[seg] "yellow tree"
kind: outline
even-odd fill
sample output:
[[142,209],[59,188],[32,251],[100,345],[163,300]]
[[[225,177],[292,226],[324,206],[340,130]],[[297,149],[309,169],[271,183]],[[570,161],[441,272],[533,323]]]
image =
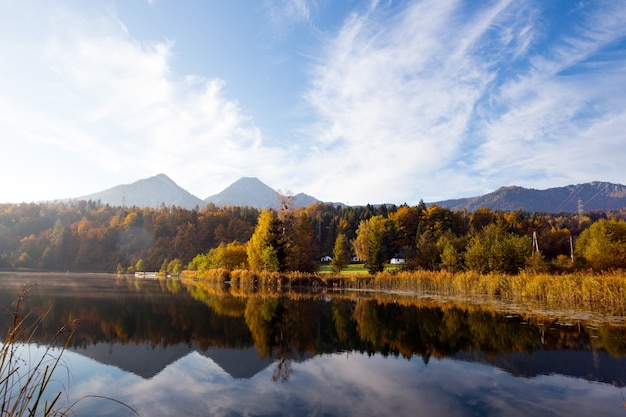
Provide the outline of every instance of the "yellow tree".
[[339,272],[344,269],[348,265],[350,257],[349,250],[349,243],[347,238],[344,233],[340,233],[337,237],[335,242],[331,264],[332,267],[335,272]]
[[388,256],[389,247],[387,240],[389,231],[389,221],[381,215],[376,215],[365,221],[361,221],[357,232],[357,236],[354,243],[354,248],[358,257],[367,261],[367,266],[370,273],[375,273],[383,270]]
[[576,252],[579,258],[581,258],[590,266],[595,269],[604,270],[615,268],[626,268],[626,222],[623,220],[618,220],[614,219],[608,220],[601,219],[582,232],[576,243]]
[[248,264],[250,269],[254,271],[268,270],[271,271],[279,271],[279,266],[277,244],[277,233],[276,229],[278,221],[276,214],[273,210],[267,209],[260,212],[256,228],[247,245]]
[[355,240],[353,242],[353,248],[355,253],[357,257],[364,261],[368,261],[369,251],[369,227],[370,225],[368,220],[361,220],[358,227]]

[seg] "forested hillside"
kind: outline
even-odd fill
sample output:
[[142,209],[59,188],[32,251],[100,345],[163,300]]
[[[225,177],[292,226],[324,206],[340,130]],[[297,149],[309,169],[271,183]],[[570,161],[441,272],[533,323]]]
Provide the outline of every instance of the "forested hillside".
[[[247,207],[217,207],[210,204],[201,211],[164,206],[160,208],[114,207],[90,201],[68,203],[22,204],[0,204],[0,268],[30,268],[61,271],[133,271],[139,262],[144,270],[159,270],[174,260],[185,266],[199,254],[206,254],[212,249],[234,242],[247,245],[256,229],[260,211]],[[338,207],[328,204],[315,204],[307,208],[295,208],[287,204],[270,219],[275,249],[280,258],[279,270],[303,270],[315,266],[322,255],[332,255],[339,235],[352,244],[346,248],[351,254],[363,254],[366,225],[378,233],[379,255],[383,262],[395,256],[408,259],[407,267],[437,269],[456,259],[470,259],[466,256],[471,240],[485,233],[488,225],[497,225],[497,230],[522,238],[529,244],[534,231],[537,235],[539,248],[546,260],[553,260],[560,255],[568,257],[570,253],[570,236],[576,239],[582,231],[598,220],[609,217],[624,217],[624,213],[586,212],[584,217],[567,213],[561,215],[515,212],[497,212],[483,208],[471,213],[450,210],[435,205],[427,207],[422,203],[416,206],[384,206]]]
[[236,240],[244,242],[248,240],[255,226],[258,213],[256,209],[232,207],[219,209],[209,206],[201,212],[174,207],[162,207],[158,209],[130,207],[113,207],[93,202],[80,201],[72,203],[0,205],[0,267],[35,268],[66,271],[104,271],[115,272],[118,266],[126,269],[141,260],[148,270],[158,270],[165,260],[179,259],[188,261],[195,255],[221,243]]

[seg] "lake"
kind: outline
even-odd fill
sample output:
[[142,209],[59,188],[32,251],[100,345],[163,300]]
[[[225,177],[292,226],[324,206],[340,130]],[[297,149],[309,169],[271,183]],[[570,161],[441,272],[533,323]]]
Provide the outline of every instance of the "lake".
[[[267,294],[236,294],[227,287],[214,288],[172,280],[145,280],[105,275],[0,273],[0,305],[8,310],[27,282],[30,287],[24,309],[35,312],[50,310],[41,326],[24,349],[32,357],[44,349],[60,326],[76,319],[80,322],[55,378],[55,390],[63,389],[62,402],[69,404],[83,397],[72,410],[75,416],[136,415],[116,401],[125,403],[143,416],[540,416],[622,416],[626,414],[626,322],[623,316],[599,311],[543,311],[539,308],[504,303],[386,294],[332,292]],[[13,316],[4,313],[0,325],[4,335]]]

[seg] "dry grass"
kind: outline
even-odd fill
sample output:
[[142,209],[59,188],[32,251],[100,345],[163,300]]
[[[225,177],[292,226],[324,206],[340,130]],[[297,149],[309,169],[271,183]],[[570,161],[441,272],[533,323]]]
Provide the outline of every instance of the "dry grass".
[[361,289],[429,294],[472,296],[489,296],[510,299],[544,300],[552,303],[557,302],[572,304],[582,304],[599,303],[609,306],[626,307],[626,272],[621,270],[601,273],[581,272],[559,275],[547,273],[523,272],[517,275],[510,275],[498,273],[482,274],[472,271],[459,272],[437,271],[416,271],[382,272],[375,275],[347,274],[317,274],[265,272],[213,270],[200,273],[188,271],[184,274],[185,279],[206,280],[214,284],[218,283],[228,285],[242,294],[263,291],[279,292],[284,289],[301,288],[320,288]]
[[[47,391],[51,384],[53,374],[60,364],[60,358],[67,346],[74,331],[73,326],[63,326],[56,333],[53,341],[34,359],[30,352],[28,344],[37,329],[43,322],[45,314],[35,317],[30,314],[22,314],[23,305],[30,289],[25,286],[15,303],[14,309],[6,311],[12,321],[0,351],[0,399],[1,403],[0,416],[32,416],[39,415],[48,416],[65,415],[69,409],[59,409],[57,404],[62,394],[62,389],[53,395],[49,396]],[[61,343],[60,349],[56,349],[58,343]]]
[[43,349],[37,348],[31,350],[31,343],[36,332],[43,325],[47,312],[36,316],[33,312],[23,313],[24,304],[30,290],[28,285],[23,288],[12,309],[4,308],[10,319],[8,330],[0,348],[0,416],[5,417],[32,416],[63,416],[74,415],[73,409],[79,402],[88,398],[100,398],[115,402],[138,415],[136,411],[129,406],[114,399],[95,395],[89,395],[82,397],[70,405],[60,406],[59,401],[67,388],[56,378],[56,371],[62,366],[61,357],[67,348],[74,333],[77,322],[60,327],[56,332],[53,339]]

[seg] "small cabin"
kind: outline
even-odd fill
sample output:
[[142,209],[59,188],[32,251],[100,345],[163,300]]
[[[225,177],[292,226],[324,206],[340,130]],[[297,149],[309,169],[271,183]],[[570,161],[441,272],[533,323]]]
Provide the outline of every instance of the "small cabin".
[[403,258],[393,258],[390,260],[390,264],[395,265],[401,264],[405,264],[406,262],[407,261]]

